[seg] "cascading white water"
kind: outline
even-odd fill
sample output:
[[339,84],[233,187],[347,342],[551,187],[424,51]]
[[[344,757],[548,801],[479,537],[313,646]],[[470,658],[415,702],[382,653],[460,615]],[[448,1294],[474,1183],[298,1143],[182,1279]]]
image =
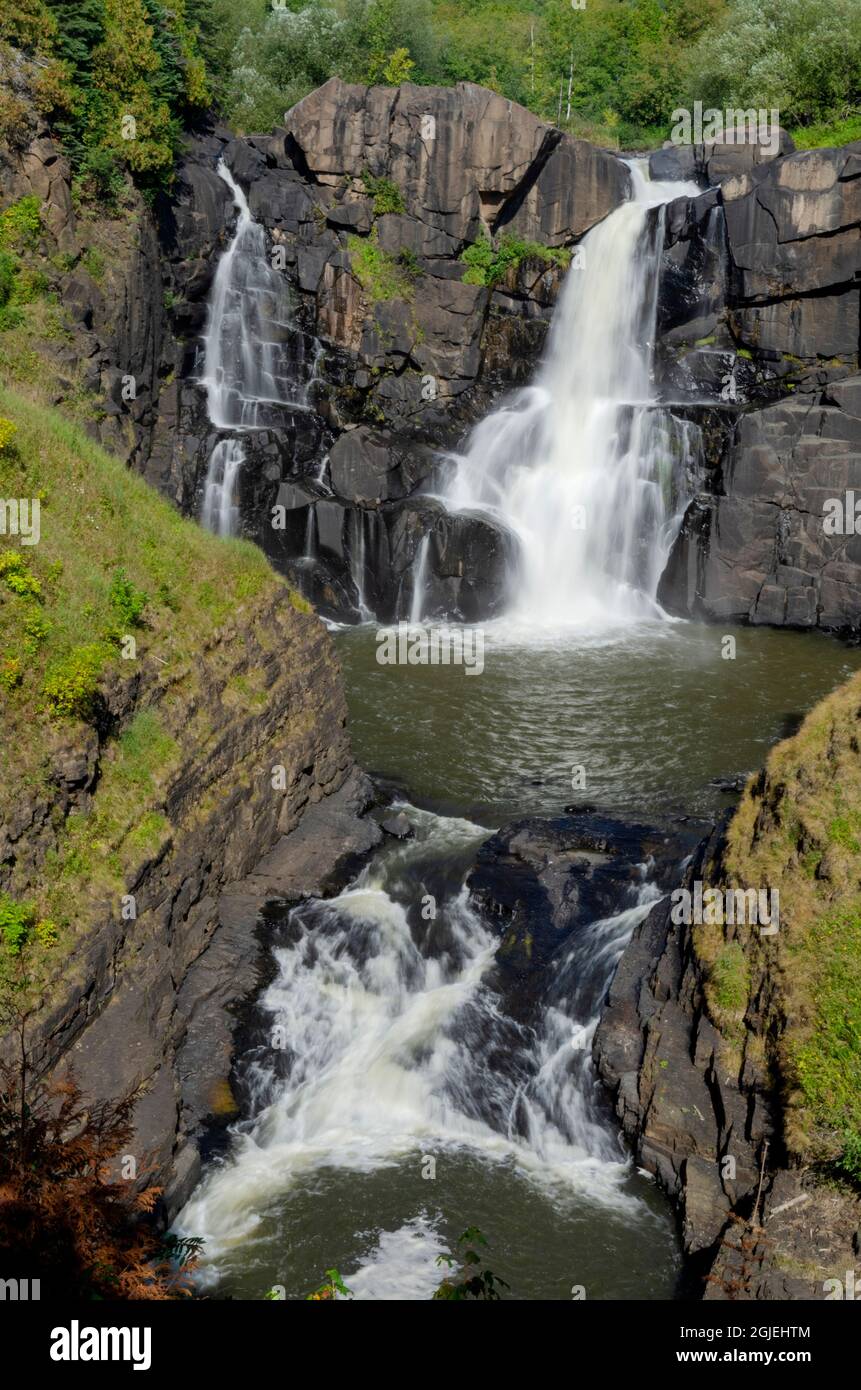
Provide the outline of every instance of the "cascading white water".
[[650,219],[648,211],[676,197],[700,192],[692,183],[650,183],[636,161],[631,167],[634,197],[589,232],[568,275],[551,330],[548,350],[535,382],[476,426],[452,477],[446,500],[451,510],[480,509],[495,515],[520,538],[521,569],[513,588],[511,616],[539,625],[623,622],[660,613],[654,594],[678,525],[679,499],[673,497],[673,434],[684,449],[684,427],[655,405],[650,379],[663,213]]
[[205,481],[201,520],[205,528],[223,536],[235,534],[237,518],[237,508],[234,501],[237,477],[245,457],[241,441],[235,438],[218,441],[212,452]]
[[295,337],[296,325],[287,281],[270,265],[264,228],[252,218],[244,193],[222,160],[216,170],[230,190],[238,216],[234,236],[217,267],[211,296],[201,383],[206,390],[210,421],[219,429],[252,429],[264,426],[266,405],[307,409],[307,392],[299,383],[304,374],[289,363],[285,345]]
[[411,601],[410,624],[415,625],[419,623],[421,619],[424,605],[424,597],[430,540],[429,535],[425,535],[422,539],[417,550],[413,566],[413,588]]
[[[179,1229],[205,1237],[205,1263],[215,1275],[235,1250],[252,1245],[271,1205],[324,1169],[339,1168],[367,1174],[412,1153],[467,1149],[488,1161],[514,1165],[527,1181],[587,1198],[616,1212],[635,1212],[641,1205],[625,1186],[631,1168],[597,1102],[598,1085],[588,1045],[610,976],[633,928],[658,896],[647,884],[635,892],[630,909],[579,934],[560,969],[538,1036],[500,1013],[498,996],[486,982],[499,944],[469,905],[465,888],[438,904],[438,918],[417,932],[402,901],[410,862],[480,842],[486,832],[466,821],[442,818],[409,807],[417,838],[398,846],[363,870],[354,884],[332,901],[303,904],[290,914],[290,944],[276,949],[277,973],[261,1004],[271,1022],[270,1036],[287,1062],[287,1075],[274,1069],[270,1054],[252,1063],[247,1076],[256,1117],[236,1138],[228,1164],[211,1172],[180,1217]],[[384,1242],[419,1257],[425,1243],[413,1229]],[[435,1240],[427,1241],[429,1267],[415,1287],[434,1286]]]
[[[218,264],[212,288],[204,346],[204,362],[200,384],[205,388],[209,418],[215,429],[245,432],[267,426],[278,409],[306,410],[308,405],[301,335],[297,334],[289,288],[268,258],[264,229],[251,215],[245,195],[222,160],[216,170],[229,189],[238,215],[234,236]],[[209,458],[201,518],[203,525],[223,535],[235,534],[237,518],[235,495],[238,474],[246,452],[237,438],[217,442]]]

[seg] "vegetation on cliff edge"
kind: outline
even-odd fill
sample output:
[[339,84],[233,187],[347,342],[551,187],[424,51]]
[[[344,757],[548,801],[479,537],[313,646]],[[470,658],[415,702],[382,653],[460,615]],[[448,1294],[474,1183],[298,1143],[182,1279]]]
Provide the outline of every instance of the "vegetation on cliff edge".
[[[784,1097],[785,1138],[789,1154],[799,1160],[825,1165],[861,1184],[861,810],[861,675],[857,675],[811,710],[797,734],[774,748],[763,772],[751,779],[729,828],[725,867],[733,886],[779,889],[779,933],[762,938],[755,927],[699,929],[695,939],[712,977],[714,991],[766,1043],[767,1055]],[[739,968],[738,954],[743,946],[746,969]]]
[[[136,867],[157,852],[172,831],[164,812],[164,793],[177,764],[179,748],[164,719],[174,700],[191,700],[202,651],[226,621],[252,617],[256,601],[283,584],[258,548],[246,542],[219,540],[184,518],[143,481],[54,411],[9,391],[0,391],[0,417],[15,426],[0,452],[0,496],[39,503],[39,542],[24,546],[21,534],[0,537],[0,736],[8,754],[0,808],[5,823],[14,825],[22,806],[54,805],[63,761],[70,756],[85,778],[86,751],[101,742],[98,777],[88,809],[58,822],[55,848],[40,871],[38,892],[14,876],[4,885],[11,933],[20,925],[36,947],[39,923],[50,922],[61,936],[89,919],[91,906],[108,894],[116,900]],[[148,700],[138,701],[141,687],[150,691]]]

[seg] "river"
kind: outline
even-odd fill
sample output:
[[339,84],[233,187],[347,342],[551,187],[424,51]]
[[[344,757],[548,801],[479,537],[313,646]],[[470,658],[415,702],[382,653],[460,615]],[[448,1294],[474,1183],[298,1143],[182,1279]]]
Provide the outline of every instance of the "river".
[[[439,1263],[466,1227],[479,1226],[489,1242],[488,1263],[517,1299],[667,1299],[678,1289],[680,1254],[674,1217],[662,1195],[626,1152],[592,1065],[590,1044],[607,988],[627,939],[658,896],[646,865],[613,916],[586,924],[554,959],[537,1024],[520,1023],[505,1009],[493,969],[500,940],[472,906],[463,883],[482,839],[509,820],[589,803],[626,818],[711,818],[730,802],[720,780],[750,772],[814,702],[859,665],[859,654],[814,633],[708,627],[668,619],[655,601],[658,580],[696,476],[696,443],[683,421],[652,396],[651,359],[663,203],[687,186],[650,184],[634,165],[634,197],[585,237],[583,263],[571,269],[535,383],[484,419],[451,462],[445,505],[492,515],[516,536],[518,558],[506,617],[482,626],[483,667],[381,664],[379,632],[372,622],[338,630],[357,761],[384,781],[414,826],[413,839],[388,839],[339,897],[267,914],[273,977],[257,1003],[253,1036],[235,1071],[244,1114],[180,1217],[180,1229],[205,1238],[200,1285],[215,1297],[261,1299],[271,1287],[301,1298],[335,1265],[357,1299],[428,1299],[443,1275]],[[213,418],[239,400],[239,431],[251,402],[277,391],[274,371],[246,349],[250,328],[228,250],[208,329],[207,376]],[[220,457],[211,466],[206,524],[228,533],[235,523],[231,470]],[[262,255],[243,197],[233,186],[240,215],[234,250],[245,237],[252,257]],[[410,613],[421,621],[425,554],[420,550]]]

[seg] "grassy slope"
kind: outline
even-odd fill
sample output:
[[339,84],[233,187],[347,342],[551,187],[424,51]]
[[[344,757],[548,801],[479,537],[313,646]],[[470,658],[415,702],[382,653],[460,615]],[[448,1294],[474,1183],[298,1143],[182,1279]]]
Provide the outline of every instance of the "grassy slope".
[[771,992],[760,1033],[768,1036],[769,1059],[782,1083],[786,1105],[786,1138],[791,1153],[806,1161],[833,1163],[861,1181],[861,743],[861,675],[856,675],[812,710],[796,735],[773,749],[764,772],[750,782],[729,829],[726,868],[735,886],[780,888],[780,930],[777,937],[764,938],[744,927],[739,934],[745,959],[711,928],[699,928],[697,946],[710,965],[709,1006],[725,1027],[741,1022],[749,1002],[753,1015],[764,1006],[756,991],[766,965]]
[[[45,678],[84,646],[98,653],[102,685],[129,676],[148,663],[162,674],[165,689],[184,672],[183,690],[191,686],[202,646],[215,628],[282,584],[258,549],[247,542],[219,540],[183,518],[150,488],[55,411],[7,390],[0,390],[0,415],[17,425],[11,444],[0,452],[0,497],[42,497],[41,540],[37,546],[21,547],[17,537],[0,537],[0,552],[22,553],[42,595],[17,595],[0,577],[0,673],[10,660],[19,664],[20,684],[0,689],[0,738],[9,752],[0,799],[3,816],[23,799],[56,795],[50,776],[52,754],[58,743],[83,742],[87,733],[78,720],[57,718],[44,695]],[[154,851],[169,827],[157,811],[158,791],[178,758],[178,747],[163,728],[156,708],[141,708],[123,733],[102,750],[100,779],[88,816],[69,816],[41,877],[36,910],[64,930],[100,892],[116,893],[136,863]],[[117,614],[110,597],[111,581],[118,568],[149,597],[140,628],[118,623],[136,638],[137,660],[123,660],[116,640]],[[45,637],[32,642],[33,618]]]

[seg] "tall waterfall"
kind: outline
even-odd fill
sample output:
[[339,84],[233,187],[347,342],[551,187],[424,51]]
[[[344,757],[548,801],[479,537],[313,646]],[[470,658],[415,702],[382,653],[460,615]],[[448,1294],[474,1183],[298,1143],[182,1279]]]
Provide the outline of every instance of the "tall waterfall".
[[512,589],[512,616],[536,624],[624,622],[659,613],[654,594],[678,525],[681,500],[674,486],[673,456],[684,454],[686,426],[657,405],[650,385],[658,277],[663,236],[663,211],[650,215],[650,210],[678,196],[700,192],[694,184],[649,182],[636,162],[631,167],[634,197],[588,233],[568,274],[551,330],[548,348],[536,380],[476,427],[452,477],[446,502],[452,510],[476,508],[497,516],[520,538],[521,568]]
[[216,170],[230,190],[238,217],[233,239],[219,261],[212,288],[204,346],[204,362],[200,384],[205,388],[209,419],[216,429],[240,433],[217,442],[209,458],[201,518],[204,525],[222,535],[234,534],[237,520],[236,483],[246,454],[240,434],[277,422],[278,409],[308,409],[303,342],[296,328],[288,284],[269,262],[264,228],[252,218],[245,195],[222,160]]

